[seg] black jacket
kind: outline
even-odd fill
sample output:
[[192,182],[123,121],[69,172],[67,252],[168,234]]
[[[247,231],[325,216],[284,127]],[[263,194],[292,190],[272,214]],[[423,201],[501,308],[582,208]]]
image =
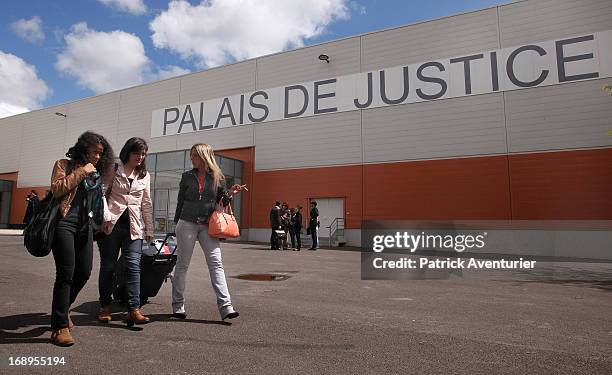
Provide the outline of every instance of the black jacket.
[[222,202],[223,206],[227,206],[231,200],[228,196],[224,180],[221,181],[216,191],[213,188],[213,177],[211,172],[206,173],[203,193],[200,196],[196,169],[192,169],[182,174],[180,183],[176,210],[174,218],[175,223],[181,219],[187,221],[196,223],[200,217],[200,222],[206,223],[219,202]]
[[271,209],[270,214],[270,220],[271,228],[274,229],[278,229],[281,225],[281,211],[279,207],[276,206]]
[[300,211],[297,211],[294,216],[293,225],[296,230],[300,231],[302,227],[302,215]]
[[310,214],[309,227],[313,228],[318,226],[319,222],[318,221],[319,213],[318,208],[315,207],[311,209]]

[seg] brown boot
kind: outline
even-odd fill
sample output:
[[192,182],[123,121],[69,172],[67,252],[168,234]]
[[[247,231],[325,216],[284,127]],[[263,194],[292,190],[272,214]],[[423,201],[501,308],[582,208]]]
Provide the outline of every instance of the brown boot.
[[126,320],[127,325],[131,327],[135,324],[144,324],[149,323],[150,319],[142,314],[139,309],[134,309],[129,312],[127,317]]
[[68,327],[69,331],[72,331],[73,327],[74,329],[74,324],[72,320],[70,314],[70,310],[68,313]]
[[111,321],[112,320],[111,311],[111,305],[101,307],[99,312],[98,319],[100,322],[107,323]]
[[68,328],[61,328],[63,329],[53,330],[52,333],[51,338],[51,342],[55,345],[61,346],[63,347],[72,346],[75,342]]

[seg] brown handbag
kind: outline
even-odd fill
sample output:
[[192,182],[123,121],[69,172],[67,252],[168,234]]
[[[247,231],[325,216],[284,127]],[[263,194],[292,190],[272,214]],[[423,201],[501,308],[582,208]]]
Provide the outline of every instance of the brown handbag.
[[231,204],[228,204],[225,208],[217,209],[210,215],[208,226],[209,224],[208,232],[209,236],[219,238],[234,238],[240,236],[239,228],[235,217],[232,211]]

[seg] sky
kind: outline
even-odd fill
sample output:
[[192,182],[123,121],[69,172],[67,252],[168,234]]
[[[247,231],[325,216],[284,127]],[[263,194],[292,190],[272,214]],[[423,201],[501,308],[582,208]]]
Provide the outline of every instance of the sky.
[[3,0],[0,15],[0,118],[117,90],[269,54],[384,29],[442,17],[510,2],[508,0],[213,0]]

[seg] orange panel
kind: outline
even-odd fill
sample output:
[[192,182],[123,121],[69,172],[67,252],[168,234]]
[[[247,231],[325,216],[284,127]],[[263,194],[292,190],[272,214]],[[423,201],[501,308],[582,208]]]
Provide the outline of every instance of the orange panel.
[[366,195],[364,206],[364,220],[383,220],[422,219],[437,220],[460,219],[510,219],[510,197],[506,156],[499,157],[481,157],[368,165],[364,168],[364,188]]
[[9,220],[9,224],[18,225],[22,224],[23,219],[27,205],[26,198],[32,189],[36,191],[41,199],[46,195],[46,191],[50,187],[29,187],[17,188],[18,172],[14,172],[12,173],[6,173],[0,174],[0,179],[14,181],[11,199],[11,206]]
[[9,223],[12,224],[22,224],[23,219],[27,206],[26,196],[34,189],[42,200],[46,194],[46,190],[50,187],[27,187],[23,188],[14,188],[12,198],[11,209]]
[[346,228],[360,228],[362,215],[362,166],[347,166],[343,167],[313,168],[276,171],[254,172],[254,182],[252,212],[252,221],[253,227],[262,228],[269,228],[269,213],[275,201],[287,202],[292,208],[299,204],[304,207],[303,212],[304,221],[307,220],[309,209],[307,205],[309,198],[345,198],[345,210]]
[[12,172],[10,173],[0,173],[0,179],[5,180],[11,181],[15,181],[16,182],[18,178],[18,172]]
[[512,178],[511,182],[512,194],[512,210],[514,219],[577,219],[612,220],[612,148],[601,150],[587,150],[513,155],[509,157],[509,165]]
[[[221,155],[244,161],[243,182],[249,186],[249,191],[243,193],[242,226],[246,228],[267,228],[269,211],[275,200],[286,201],[292,206],[300,204],[304,207],[304,219],[308,216],[307,198],[345,198],[346,228],[360,228],[361,220],[426,219],[430,220],[467,219],[612,219],[612,200],[609,195],[612,184],[612,149],[540,153],[507,156],[481,157],[321,168],[312,168],[258,172],[254,171],[254,147],[216,151]],[[26,208],[25,198],[32,187],[13,189],[10,224],[20,224]],[[1,179],[17,181],[17,172],[0,174]],[[47,187],[35,187],[42,197]]]

